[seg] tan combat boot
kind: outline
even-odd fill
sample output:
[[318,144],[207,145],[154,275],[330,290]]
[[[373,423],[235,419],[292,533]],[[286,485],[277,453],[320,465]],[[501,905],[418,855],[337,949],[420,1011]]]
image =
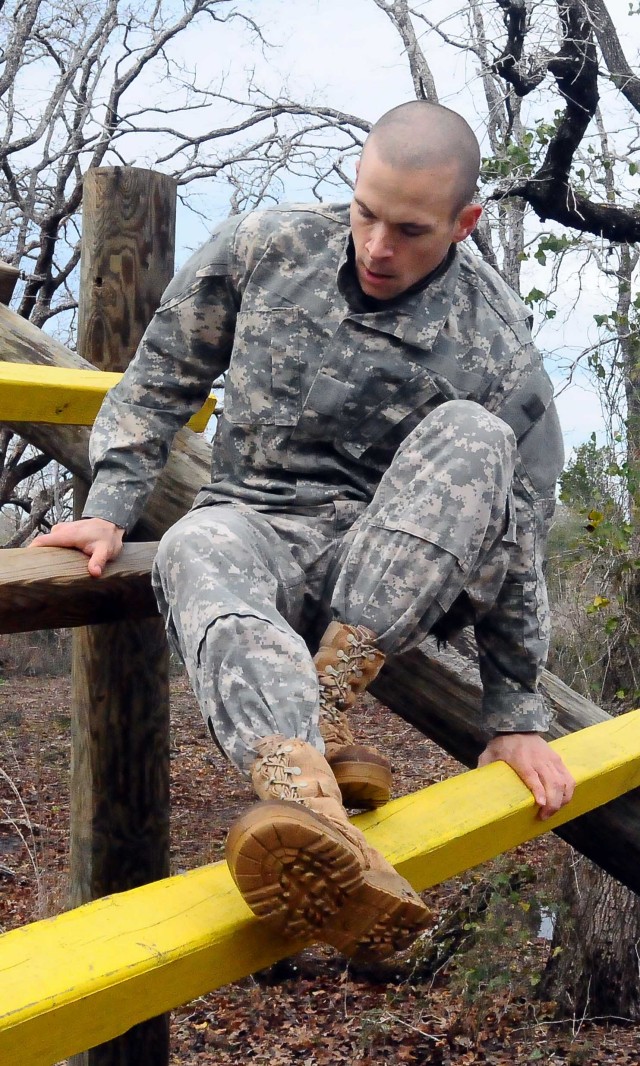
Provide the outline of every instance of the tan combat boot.
[[325,743],[325,754],[339,785],[345,806],[371,809],[388,802],[391,790],[391,768],[388,760],[373,748],[356,743],[345,713],[376,677],[385,660],[385,654],[375,647],[375,634],[363,626],[353,626],[333,621],[325,632],[314,660],[318,674],[320,697],[320,731]]
[[381,958],[409,946],[429,921],[429,911],[415,891],[380,854],[368,845],[364,835],[350,823],[340,801],[340,793],[328,763],[316,749],[304,741],[277,736],[265,738],[260,745],[260,755],[252,770],[252,781],[261,802],[249,809],[231,828],[226,845],[226,856],[235,883],[250,908],[285,938],[324,941],[348,956]]

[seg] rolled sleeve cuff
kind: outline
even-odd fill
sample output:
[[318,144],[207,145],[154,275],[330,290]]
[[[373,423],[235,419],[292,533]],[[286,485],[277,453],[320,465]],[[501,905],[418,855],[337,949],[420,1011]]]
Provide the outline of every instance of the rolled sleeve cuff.
[[535,732],[542,733],[548,732],[553,716],[538,693],[506,693],[498,695],[494,694],[483,696],[483,719],[488,732],[492,735],[503,733]]
[[135,517],[132,511],[132,507],[116,493],[102,492],[90,490],[83,511],[82,518],[102,518],[129,532],[135,523]]

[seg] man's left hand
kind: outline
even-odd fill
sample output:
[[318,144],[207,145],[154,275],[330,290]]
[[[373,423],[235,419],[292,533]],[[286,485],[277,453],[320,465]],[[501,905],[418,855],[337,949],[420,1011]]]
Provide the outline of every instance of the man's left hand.
[[531,733],[501,734],[493,738],[479,757],[478,766],[484,766],[496,761],[504,761],[515,771],[531,792],[540,809],[538,815],[541,820],[546,820],[571,800],[575,787],[575,782],[561,758],[539,734]]

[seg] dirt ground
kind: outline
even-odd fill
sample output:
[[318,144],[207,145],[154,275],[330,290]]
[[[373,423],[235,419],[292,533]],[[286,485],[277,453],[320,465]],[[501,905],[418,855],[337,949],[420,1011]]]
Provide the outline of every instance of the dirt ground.
[[[434,913],[434,926],[411,951],[376,970],[359,970],[328,949],[318,947],[179,1008],[172,1014],[171,1066],[207,1066],[252,1063],[272,1066],[395,1063],[455,1064],[640,1064],[640,1032],[619,1022],[583,1018],[557,1019],[554,1003],[540,1001],[536,991],[550,948],[550,920],[558,901],[557,877],[569,854],[568,847],[551,835],[424,894]],[[68,856],[70,685],[67,679],[9,676],[0,680],[0,930],[4,931],[65,909]],[[253,799],[249,787],[226,765],[206,737],[198,711],[183,676],[172,681],[172,872],[219,860],[229,823]],[[396,794],[403,794],[460,771],[461,767],[409,726],[366,697],[357,713],[357,734],[382,747],[392,760]]]

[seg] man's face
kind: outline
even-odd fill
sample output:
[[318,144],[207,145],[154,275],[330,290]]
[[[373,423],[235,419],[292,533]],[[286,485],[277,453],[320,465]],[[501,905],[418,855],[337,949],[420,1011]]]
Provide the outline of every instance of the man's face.
[[445,257],[451,244],[461,241],[473,230],[481,212],[479,205],[466,205],[458,214],[454,214],[456,173],[454,165],[415,170],[394,168],[379,157],[374,145],[369,144],[360,164],[350,213],[351,229],[354,243],[357,276],[364,294],[382,300],[393,299],[409,289],[436,268]]

